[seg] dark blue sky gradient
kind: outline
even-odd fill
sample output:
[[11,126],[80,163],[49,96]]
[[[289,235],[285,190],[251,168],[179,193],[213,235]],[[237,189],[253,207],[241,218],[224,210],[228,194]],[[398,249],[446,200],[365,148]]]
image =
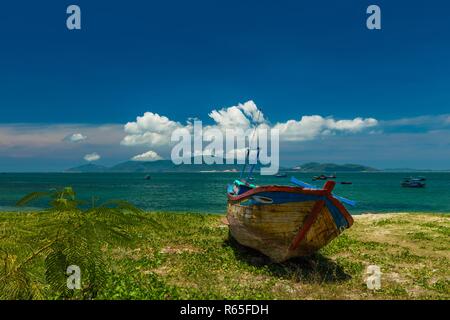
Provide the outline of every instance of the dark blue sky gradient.
[[[124,123],[147,111],[158,112],[180,122],[189,117],[205,117],[211,109],[229,106],[252,99],[260,106],[272,121],[297,119],[306,114],[333,115],[338,118],[373,117],[386,120],[428,114],[448,113],[450,96],[450,1],[303,1],[243,0],[211,1],[109,1],[75,0],[71,1],[9,1],[0,7],[0,123],[34,122],[39,123]],[[365,28],[366,9],[369,4],[378,4],[382,10],[382,31],[370,31]],[[78,4],[82,11],[82,31],[68,31],[65,26],[66,9],[69,4]]]

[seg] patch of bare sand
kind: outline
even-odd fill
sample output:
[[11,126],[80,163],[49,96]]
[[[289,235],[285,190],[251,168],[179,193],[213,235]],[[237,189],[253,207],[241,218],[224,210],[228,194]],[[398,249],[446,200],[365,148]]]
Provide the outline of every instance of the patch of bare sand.
[[161,249],[160,253],[167,254],[179,254],[187,252],[188,253],[198,253],[202,251],[201,249],[190,245],[173,245],[171,246],[167,246],[162,249]]
[[365,222],[373,222],[378,220],[391,219],[395,221],[407,219],[411,222],[435,222],[450,223],[450,214],[446,216],[439,215],[418,213],[402,212],[397,213],[364,213],[360,215],[354,215],[353,218],[358,221]]
[[166,276],[170,273],[172,268],[171,267],[167,265],[163,265],[158,268],[149,270],[147,270],[141,271],[145,274],[149,274],[154,273],[160,276]]
[[[400,248],[408,249],[412,252],[417,255],[428,257],[444,257],[450,260],[450,250],[437,250],[433,248],[432,243],[422,240],[417,240],[411,239],[411,232],[422,232],[429,233],[431,230],[422,228],[418,223],[423,222],[430,222],[444,224],[450,221],[447,217],[429,215],[405,213],[370,214],[366,214],[355,216],[355,227],[351,230],[354,235],[363,241],[371,241],[381,243],[385,243]],[[392,222],[376,228],[376,232],[368,232],[365,228],[374,223],[374,222],[385,220]],[[413,225],[398,223],[403,221],[410,221]]]

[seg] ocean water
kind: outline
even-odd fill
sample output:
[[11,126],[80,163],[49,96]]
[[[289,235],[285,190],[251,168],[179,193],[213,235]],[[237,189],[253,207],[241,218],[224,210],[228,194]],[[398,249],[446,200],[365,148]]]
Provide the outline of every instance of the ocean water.
[[[17,210],[14,203],[27,193],[35,191],[46,191],[57,187],[72,186],[80,199],[91,201],[92,197],[98,198],[100,202],[116,199],[127,200],[144,210],[159,211],[175,211],[209,213],[224,213],[226,209],[226,184],[231,182],[239,175],[235,173],[153,173],[150,180],[144,180],[145,174],[138,173],[4,173],[0,175],[0,211]],[[352,185],[336,185],[335,194],[357,201],[357,207],[348,207],[352,215],[368,212],[378,213],[389,212],[423,212],[450,213],[450,173],[420,173],[428,179],[425,189],[412,189],[399,187],[402,178],[414,175],[413,173],[393,173],[379,172],[377,173],[337,173],[337,181],[353,181]],[[290,185],[289,180],[290,175],[286,178],[267,177],[256,175],[254,183],[260,185],[267,184]],[[296,173],[295,177],[306,182],[322,186],[323,181],[314,182],[310,179],[316,174]],[[40,200],[27,209],[45,208],[48,201]]]

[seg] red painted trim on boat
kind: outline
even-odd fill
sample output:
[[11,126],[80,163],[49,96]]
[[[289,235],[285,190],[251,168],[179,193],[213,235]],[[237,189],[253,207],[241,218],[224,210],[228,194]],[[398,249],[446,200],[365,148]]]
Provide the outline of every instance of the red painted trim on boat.
[[289,248],[289,250],[293,250],[297,249],[301,242],[305,237],[308,232],[317,219],[322,210],[325,205],[325,201],[324,200],[320,200],[315,203],[315,204],[309,215],[307,217],[302,227],[294,238]]
[[331,193],[334,188],[336,184],[336,182],[331,180],[329,181],[327,181],[324,185],[323,189],[330,193]]
[[332,180],[330,180],[325,183],[324,188],[326,191],[327,189],[329,193],[328,193],[327,197],[339,210],[347,222],[349,227],[351,227],[354,221],[351,215],[347,210],[345,206],[337,199],[333,197],[331,193],[334,188],[336,184],[336,182]]
[[261,186],[263,187],[258,187],[250,190],[240,195],[236,196],[231,195],[227,194],[229,200],[234,201],[241,201],[254,195],[258,193],[267,192],[279,192],[294,193],[298,193],[312,195],[322,196],[327,194],[327,190],[315,189],[305,189],[300,187],[280,186]]
[[354,221],[352,217],[345,207],[338,199],[334,198],[332,194],[331,193],[334,188],[336,184],[336,182],[331,180],[325,183],[324,188],[324,189],[328,191],[328,193],[327,197],[339,210],[348,223],[349,227],[352,226],[352,225]]
[[347,210],[345,206],[338,200],[331,195],[329,195],[328,199],[338,208],[343,216],[346,220],[350,228],[352,226],[354,221],[351,215]]

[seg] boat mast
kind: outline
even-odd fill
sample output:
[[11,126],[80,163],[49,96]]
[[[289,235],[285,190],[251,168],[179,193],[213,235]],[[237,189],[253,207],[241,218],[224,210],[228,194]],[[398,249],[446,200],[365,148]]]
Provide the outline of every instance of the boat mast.
[[244,166],[241,172],[240,179],[242,179],[244,175],[246,169],[247,163],[247,159],[249,158],[249,154],[250,150],[248,147],[247,150],[245,160]]
[[[258,109],[258,115],[256,120],[256,124],[253,131],[252,136],[249,142],[250,146],[247,148],[246,157],[243,169],[241,173],[240,179],[242,179],[245,173],[245,172],[247,165],[247,161],[249,160],[250,148],[251,145],[256,133],[257,129],[257,125],[259,122],[261,111],[262,110]],[[260,149],[258,144],[256,149],[257,153],[256,158],[256,163],[251,165],[250,168],[249,173],[247,176],[246,180],[249,180],[253,174],[254,169],[259,159],[259,155]]]

